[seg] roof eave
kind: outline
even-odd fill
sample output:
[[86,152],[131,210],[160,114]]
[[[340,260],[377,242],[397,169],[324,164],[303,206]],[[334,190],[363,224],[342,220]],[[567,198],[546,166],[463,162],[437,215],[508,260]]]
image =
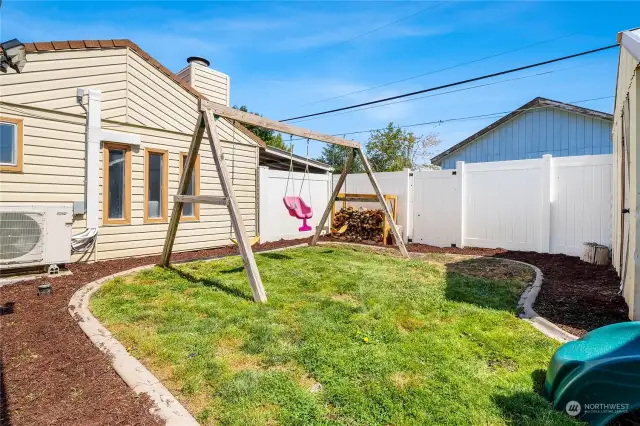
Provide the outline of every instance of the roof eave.
[[291,153],[266,145],[263,149],[269,154],[278,156],[282,158],[290,159],[292,157],[294,161],[300,164],[308,164],[311,166],[327,171],[333,171],[333,167],[327,164],[313,160],[304,158],[294,154],[292,156]]
[[447,156],[469,144],[503,124],[528,110],[538,107],[544,107],[557,108],[578,114],[587,115],[599,119],[613,121],[613,115],[604,112],[581,107],[541,97],[536,97],[531,101],[501,118],[495,121],[489,125],[443,152],[431,158],[431,163],[440,166],[443,159]]

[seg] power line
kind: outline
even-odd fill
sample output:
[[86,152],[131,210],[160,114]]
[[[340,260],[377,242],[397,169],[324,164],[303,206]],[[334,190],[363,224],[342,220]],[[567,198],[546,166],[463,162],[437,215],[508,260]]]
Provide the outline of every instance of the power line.
[[[549,106],[542,106],[538,107],[524,108],[507,111],[496,112],[472,116],[459,117],[418,123],[398,126],[400,128],[406,128],[417,127],[427,125],[437,125],[449,122],[472,120],[491,118],[501,116],[520,111],[531,111],[539,109],[549,108]],[[378,128],[348,132],[336,133],[331,136],[347,136],[384,130],[386,127]],[[571,104],[579,104],[598,100],[614,98],[614,96],[603,96],[605,97],[600,97],[567,102]],[[307,138],[294,138],[290,141],[305,140]]]
[[[433,94],[416,97],[408,99],[403,99],[388,103],[378,104],[356,109],[345,111],[332,115],[331,117],[377,108],[381,108],[401,103],[410,102],[422,99],[470,90],[519,80],[547,75],[557,72],[560,72],[570,70],[577,68],[584,68],[595,65],[602,62],[595,62],[585,65],[580,65],[564,68],[546,71],[519,77],[516,77],[495,82],[486,83],[437,93]],[[304,119],[296,120],[297,123],[305,122],[323,118],[323,116],[318,116]]]
[[575,35],[576,33],[565,35],[551,39],[535,43],[529,45],[480,58],[439,69],[413,76],[401,79],[359,90],[344,94],[307,103],[300,105],[300,107],[305,106],[312,105],[323,102],[337,99],[356,94],[362,93],[368,91],[419,78],[463,66],[468,65],[522,50],[555,41]]
[[[396,24],[400,22],[418,15],[424,12],[438,7],[453,0],[447,0],[437,4],[420,10],[410,15],[405,16],[379,27],[361,34],[355,36],[348,39],[323,48],[318,50],[320,51],[339,46],[343,45],[355,40],[369,35]],[[317,53],[318,49],[314,52]]]
[[353,105],[300,116],[281,120],[281,122],[284,122],[327,114],[375,104],[392,100],[399,99],[433,91],[456,86],[468,83],[498,76],[512,73],[545,65],[587,55],[617,47],[619,46],[615,44],[578,53],[557,58],[507,70],[447,84],[385,98]]

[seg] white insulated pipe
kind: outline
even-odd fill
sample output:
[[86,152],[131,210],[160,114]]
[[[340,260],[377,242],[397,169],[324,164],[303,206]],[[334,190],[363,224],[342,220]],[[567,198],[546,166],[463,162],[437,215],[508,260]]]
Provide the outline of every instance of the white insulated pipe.
[[88,89],[88,96],[87,118],[86,141],[87,145],[86,158],[86,207],[87,229],[97,229],[99,225],[98,215],[99,203],[98,199],[99,189],[99,175],[101,132],[101,92],[94,89]]
[[86,175],[86,201],[87,229],[97,229],[99,226],[98,211],[99,205],[99,176],[100,154],[100,144],[104,141],[136,146],[140,147],[140,136],[136,134],[124,133],[114,131],[104,130],[101,127],[101,91],[89,88],[88,93],[87,122],[86,138],[87,148]]

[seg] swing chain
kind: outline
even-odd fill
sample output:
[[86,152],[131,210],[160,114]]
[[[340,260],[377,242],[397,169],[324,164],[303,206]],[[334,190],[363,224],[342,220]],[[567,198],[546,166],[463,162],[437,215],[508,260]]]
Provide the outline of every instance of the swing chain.
[[293,166],[293,150],[292,135],[290,135],[290,163],[289,170],[286,182],[285,194],[285,198],[287,196],[288,192],[289,180],[292,180],[292,193],[295,197],[295,183],[292,176],[294,167]]
[[306,177],[307,181],[309,196],[309,202],[311,207],[312,205],[311,192],[309,176],[309,146],[310,142],[309,138],[307,138],[306,145],[306,157],[305,172],[304,172],[299,192],[298,196],[300,197],[301,195],[305,179]]

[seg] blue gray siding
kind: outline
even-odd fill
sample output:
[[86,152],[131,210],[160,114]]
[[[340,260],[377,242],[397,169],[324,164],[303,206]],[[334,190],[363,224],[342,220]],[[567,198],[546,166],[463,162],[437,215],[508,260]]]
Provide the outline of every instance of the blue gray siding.
[[540,158],[543,154],[551,154],[555,157],[606,154],[612,153],[611,122],[555,108],[543,108],[521,114],[442,159],[441,165],[442,169],[453,169],[457,160],[472,163]]

